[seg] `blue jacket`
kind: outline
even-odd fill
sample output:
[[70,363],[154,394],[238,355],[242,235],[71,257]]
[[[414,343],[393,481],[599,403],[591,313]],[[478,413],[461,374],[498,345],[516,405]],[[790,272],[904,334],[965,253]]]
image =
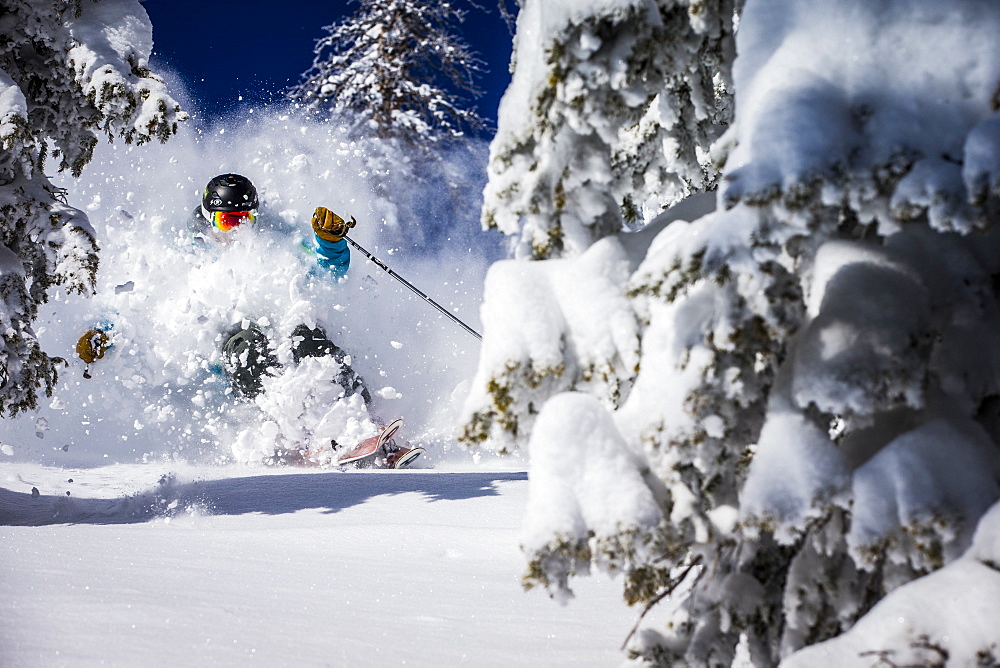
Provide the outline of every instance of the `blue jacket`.
[[[342,239],[337,242],[331,242],[315,236],[315,248],[309,247],[307,243],[303,242],[303,247],[317,255],[317,264],[330,271],[334,278],[340,278],[347,274],[350,263],[350,252],[347,242]],[[212,228],[202,216],[200,207],[196,207],[189,220],[189,228],[194,246],[205,247],[210,239]]]
[[329,269],[335,278],[339,278],[347,274],[350,263],[350,251],[347,242],[343,239],[333,242],[315,236],[317,259],[319,266]]

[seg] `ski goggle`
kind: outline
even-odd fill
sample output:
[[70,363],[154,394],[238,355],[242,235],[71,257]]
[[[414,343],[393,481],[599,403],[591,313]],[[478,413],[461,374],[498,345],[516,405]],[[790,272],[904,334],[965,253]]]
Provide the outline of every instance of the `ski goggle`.
[[255,220],[257,214],[253,211],[239,211],[233,212],[215,211],[211,213],[211,221],[214,228],[223,232],[227,232],[241,225],[248,223],[252,224]]

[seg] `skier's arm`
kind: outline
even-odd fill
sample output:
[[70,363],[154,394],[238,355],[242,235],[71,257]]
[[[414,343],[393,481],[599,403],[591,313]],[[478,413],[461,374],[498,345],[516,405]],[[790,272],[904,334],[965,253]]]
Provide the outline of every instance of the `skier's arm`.
[[317,261],[319,265],[328,269],[338,278],[346,274],[350,264],[350,253],[347,243],[344,239],[348,230],[356,225],[356,221],[352,216],[350,222],[345,222],[341,217],[324,207],[317,207],[311,221],[317,246]]
[[316,244],[317,264],[331,271],[335,277],[339,278],[347,273],[350,263],[350,253],[348,245],[345,240],[333,241],[325,240],[317,235],[315,238]]

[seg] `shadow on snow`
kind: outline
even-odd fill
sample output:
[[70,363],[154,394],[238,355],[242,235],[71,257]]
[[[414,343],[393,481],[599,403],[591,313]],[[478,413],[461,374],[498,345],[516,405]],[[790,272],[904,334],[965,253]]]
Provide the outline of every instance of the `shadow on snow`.
[[497,482],[527,480],[525,472],[482,473],[478,472],[437,473],[403,472],[336,472],[309,474],[265,475],[204,481],[180,482],[166,475],[151,491],[114,499],[100,499],[25,493],[0,488],[0,526],[44,526],[60,524],[125,524],[145,522],[156,518],[180,515],[190,511],[206,515],[239,515],[253,513],[276,515],[312,509],[335,513],[377,496],[410,493],[422,494],[431,501],[462,500],[498,495]]

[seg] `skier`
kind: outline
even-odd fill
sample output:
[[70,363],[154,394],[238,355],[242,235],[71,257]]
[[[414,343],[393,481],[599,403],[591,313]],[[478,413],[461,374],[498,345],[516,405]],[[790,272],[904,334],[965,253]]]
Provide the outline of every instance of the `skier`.
[[[201,204],[193,210],[189,225],[195,246],[203,248],[228,241],[228,235],[238,228],[253,226],[257,219],[259,204],[258,192],[250,179],[242,175],[229,173],[211,178],[204,191]],[[263,378],[279,366],[266,335],[255,322],[245,321],[225,333],[222,354],[223,367],[233,393],[240,399],[251,400],[263,390]],[[315,239],[317,263],[338,278],[346,274],[350,263],[349,249],[343,237],[357,224],[353,216],[349,222],[324,207],[317,207],[311,221]],[[327,337],[322,328],[300,324],[292,331],[292,354],[295,365],[304,357],[333,356],[340,364],[342,370],[336,379],[347,395],[360,394],[368,406],[372,400],[361,378],[348,364],[345,353]],[[111,343],[104,328],[94,328],[86,332],[77,343],[77,354],[87,365],[84,376],[89,378],[89,366],[103,358]]]
[[[237,228],[252,228],[258,219],[259,197],[254,184],[245,176],[230,173],[212,177],[204,190],[201,203],[191,214],[189,225],[194,246],[202,248],[228,243]],[[235,396],[244,401],[252,400],[264,390],[264,378],[280,367],[266,334],[256,323],[246,320],[224,333],[221,357],[226,377]],[[333,357],[339,364],[340,370],[335,380],[343,389],[345,397],[361,395],[367,408],[371,407],[371,396],[360,376],[351,368],[345,352],[329,339],[321,327],[312,328],[303,323],[292,331],[292,361],[296,366],[305,357]],[[311,220],[317,264],[337,279],[347,274],[350,263],[350,252],[344,237],[356,224],[354,217],[347,221],[325,207],[316,207]],[[338,463],[353,463],[358,466],[377,465],[389,468],[404,468],[425,450],[397,445],[392,437],[402,423],[399,419],[387,425],[377,417],[371,420],[382,429],[380,435],[369,439],[342,456]],[[89,331],[80,338],[77,347],[78,356],[89,366],[103,357],[111,342],[104,329],[97,328]],[[290,459],[277,455],[275,461],[305,462],[318,461],[326,446],[290,454]],[[338,447],[337,443],[331,443],[335,451]]]
[[[236,174],[224,174],[211,179],[204,192],[201,206],[195,212],[194,232],[200,243],[207,243],[209,238],[222,238],[236,228],[255,224],[259,199],[251,180]],[[278,365],[264,332],[252,322],[230,332],[223,348],[223,363],[234,394],[250,400],[263,390],[263,377]],[[347,221],[325,207],[317,207],[311,219],[317,263],[338,278],[346,274],[350,263],[350,252],[344,237],[356,224],[354,217]],[[376,417],[371,420],[382,429],[380,434],[366,440],[337,459],[340,464],[353,463],[357,466],[377,465],[386,468],[405,468],[424,452],[424,448],[397,445],[393,437],[402,424],[402,420],[396,420],[387,425]],[[339,363],[341,370],[336,379],[347,396],[360,393],[367,407],[371,406],[371,397],[360,376],[350,367],[342,350],[328,338],[321,328],[312,328],[300,323],[292,333],[292,352],[294,365],[305,357],[333,356]],[[326,445],[315,449],[299,452],[293,461],[308,462],[322,458]],[[338,446],[334,441],[331,445],[335,451]]]
[[[260,198],[251,180],[241,175],[229,173],[217,176],[209,181],[204,191],[201,204],[192,214],[192,228],[198,245],[210,244],[210,240],[225,241],[227,235],[239,227],[252,226],[256,221]],[[254,322],[238,326],[226,333],[226,341],[223,347],[223,365],[234,393],[239,397],[250,400],[263,390],[263,377],[278,365],[265,334]],[[338,278],[346,274],[350,263],[349,248],[343,238],[356,223],[353,217],[347,222],[325,207],[317,207],[311,221],[315,237],[317,262]],[[333,356],[341,365],[342,370],[337,379],[348,397],[358,392],[370,405],[370,395],[361,378],[347,363],[345,353],[330,340],[322,329],[299,324],[292,333],[293,364],[305,357]]]

